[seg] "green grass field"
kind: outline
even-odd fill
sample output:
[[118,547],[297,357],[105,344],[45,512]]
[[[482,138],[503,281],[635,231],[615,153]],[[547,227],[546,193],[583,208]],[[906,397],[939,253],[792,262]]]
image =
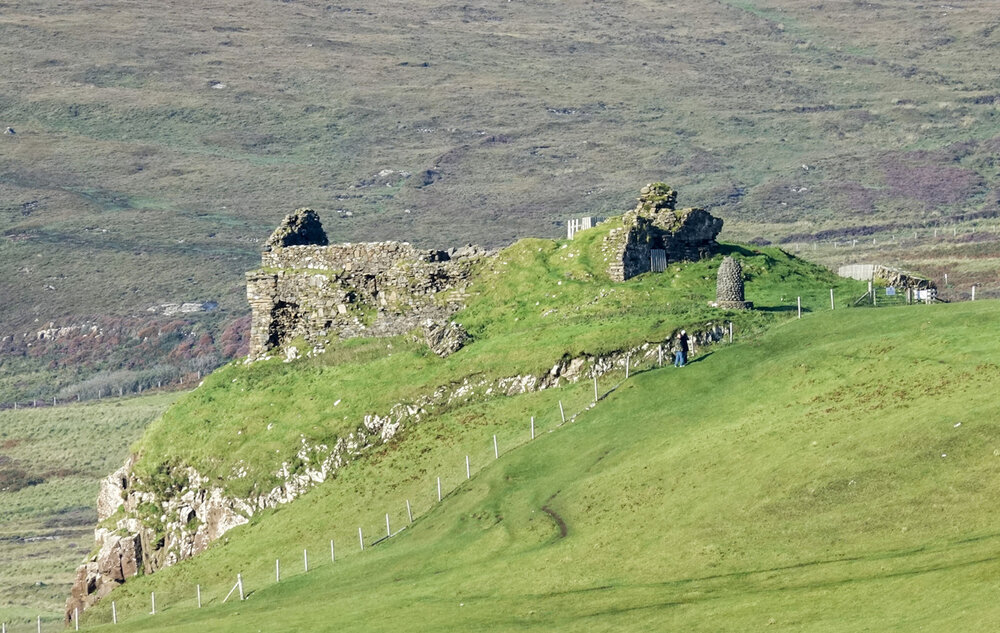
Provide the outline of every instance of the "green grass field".
[[[752,249],[724,244],[721,250],[741,258],[747,280],[747,294],[761,310],[726,312],[707,306],[715,294],[715,276],[723,254],[697,262],[673,264],[665,274],[647,274],[623,284],[608,280],[600,245],[611,224],[583,232],[572,242],[535,239],[521,240],[481,267],[473,276],[466,308],[453,317],[474,337],[471,344],[443,360],[421,343],[406,338],[332,341],[326,354],[285,364],[280,356],[248,366],[235,362],[211,375],[202,386],[169,410],[145,435],[136,471],[153,491],[171,484],[166,470],[187,463],[238,498],[251,498],[268,492],[279,483],[278,470],[302,473],[310,465],[295,457],[305,444],[331,446],[354,431],[366,414],[386,415],[395,404],[416,406],[426,394],[457,389],[459,385],[529,374],[542,377],[561,360],[605,355],[649,343],[658,344],[683,327],[693,331],[732,321],[741,335],[757,332],[794,312],[799,294],[805,310],[829,310],[829,290],[834,287],[841,309],[864,291],[864,283],[843,279],[775,248]],[[448,410],[454,403],[439,403],[429,414]]]
[[[194,560],[130,582],[113,594],[121,624],[111,627],[108,600],[85,615],[84,630],[230,631],[261,630],[398,631],[521,630],[862,631],[987,630],[995,621],[1000,539],[993,521],[1000,425],[993,395],[1000,386],[1000,344],[990,335],[998,304],[981,302],[942,306],[817,312],[775,327],[761,336],[716,348],[683,369],[665,368],[638,373],[573,422],[557,429],[556,400],[586,403],[589,385],[475,403],[428,420],[289,506],[260,514]],[[404,532],[373,548],[389,511],[394,531],[406,523],[404,502],[409,498],[418,517]],[[249,595],[246,602],[219,603],[241,572]],[[527,439],[528,415],[538,415],[540,434],[533,443]],[[438,505],[433,487],[441,475],[448,496]],[[473,478],[463,482],[465,454],[472,455]],[[205,608],[194,609],[196,583],[202,587]],[[281,558],[284,577],[274,584],[274,558]],[[501,459],[492,459],[492,435],[500,437]],[[369,547],[359,551],[357,527],[364,528]],[[311,570],[302,573],[302,549],[309,548]],[[329,539],[337,541],[337,563],[329,561]],[[148,615],[150,592],[156,591],[157,615]]]
[[95,504],[100,479],[121,467],[132,443],[138,440],[146,426],[176,400],[179,394],[158,394],[136,398],[105,400],[98,403],[45,408],[0,411],[0,586],[0,621],[7,622],[9,627],[34,622],[37,615],[42,615],[46,630],[55,630],[77,566],[93,547],[93,530],[97,519]]

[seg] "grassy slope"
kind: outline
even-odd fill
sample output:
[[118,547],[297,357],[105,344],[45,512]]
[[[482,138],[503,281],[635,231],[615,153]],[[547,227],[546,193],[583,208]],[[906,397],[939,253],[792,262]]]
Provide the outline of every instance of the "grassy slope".
[[[622,284],[607,281],[600,245],[607,226],[582,233],[576,241],[522,240],[505,250],[475,276],[467,308],[456,316],[476,340],[448,359],[439,359],[424,346],[404,339],[350,341],[336,344],[324,355],[287,365],[277,358],[246,367],[235,363],[210,376],[204,384],[152,426],[144,441],[137,471],[151,476],[165,463],[188,463],[238,496],[271,491],[282,463],[295,464],[301,441],[329,446],[356,428],[366,414],[386,415],[394,403],[412,403],[420,396],[462,381],[544,373],[563,358],[607,353],[667,338],[677,329],[733,319],[739,332],[761,329],[781,312],[794,308],[795,294],[802,294],[805,308],[828,309],[828,288],[837,287],[842,306],[862,286],[771,248],[754,251],[731,245],[722,249],[742,258],[748,279],[747,296],[769,311],[727,312],[708,308],[707,302],[714,297],[716,272],[720,258],[673,265],[664,275],[647,275]],[[241,479],[231,476],[242,470],[250,475]]]
[[[178,394],[159,394],[137,398],[106,400],[97,403],[49,408],[0,411],[0,521],[0,583],[5,589],[0,595],[0,622],[33,620],[41,612],[46,620],[58,622],[72,581],[74,568],[93,547],[93,527],[97,519],[94,504],[100,479],[121,466],[132,443],[137,440],[147,425],[177,399]],[[37,482],[22,488],[29,481]]]
[[[503,447],[525,440],[527,415],[535,411],[548,431],[558,390],[475,405],[415,427],[378,459],[358,462],[293,505],[263,514],[197,559],[128,584],[114,595],[124,622],[116,630],[372,630],[416,631],[487,630],[744,630],[847,631],[983,630],[1000,615],[994,596],[1000,544],[991,512],[997,500],[997,406],[987,395],[1000,388],[1000,343],[987,335],[998,306],[983,302],[945,306],[819,313],[775,328],[759,339],[721,348],[683,370],[668,368],[638,374],[577,421],[489,463],[490,435],[499,431]],[[401,503],[408,497],[421,517],[402,536],[359,554],[356,526],[373,533],[386,510],[401,525]],[[438,506],[433,504],[433,476],[443,473],[448,491],[460,481],[466,451],[479,471]],[[219,604],[239,570],[252,595],[246,603]],[[89,613],[88,630],[108,620],[108,603]],[[328,538],[336,538],[340,554],[335,566],[323,560]],[[208,608],[193,610],[193,584],[201,582]],[[297,563],[305,546],[311,550],[314,568],[305,576]],[[273,585],[273,559],[281,556],[288,577]],[[149,590],[156,590],[160,614],[147,617]],[[543,505],[566,521],[565,539]]]

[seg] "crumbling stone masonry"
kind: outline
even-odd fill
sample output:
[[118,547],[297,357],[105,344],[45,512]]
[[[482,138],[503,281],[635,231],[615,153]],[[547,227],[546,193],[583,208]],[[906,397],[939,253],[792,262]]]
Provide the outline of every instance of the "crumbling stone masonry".
[[664,183],[652,183],[643,187],[635,209],[622,215],[623,227],[613,229],[605,239],[604,250],[610,261],[608,273],[612,280],[623,281],[651,270],[652,255],[655,250],[664,250],[667,262],[699,260],[713,255],[718,247],[716,240],[724,222],[700,208],[676,209],[676,192]]
[[725,309],[751,309],[753,304],[744,300],[744,283],[741,263],[731,257],[727,256],[723,260],[718,270],[717,277],[717,307]]
[[466,338],[449,319],[463,304],[467,282],[474,262],[486,252],[471,246],[446,251],[418,250],[407,243],[389,242],[329,245],[315,211],[300,209],[286,217],[268,241],[262,256],[261,269],[247,273],[247,296],[252,309],[250,358],[258,357],[300,336],[312,344],[328,337],[393,336],[421,330],[438,343],[442,340],[441,332],[448,331],[447,343],[433,348],[440,354],[455,351]]

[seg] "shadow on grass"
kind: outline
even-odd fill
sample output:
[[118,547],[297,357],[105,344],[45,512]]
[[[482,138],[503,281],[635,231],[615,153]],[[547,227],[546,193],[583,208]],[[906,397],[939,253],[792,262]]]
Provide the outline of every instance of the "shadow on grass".
[[[754,309],[763,312],[778,313],[793,312],[798,309],[796,305],[780,305],[776,306],[755,306]],[[811,312],[813,310],[803,307],[801,312],[806,313]]]
[[736,244],[720,244],[718,251],[720,254],[727,255],[739,255],[745,257],[752,257],[760,254],[760,251],[755,251]]

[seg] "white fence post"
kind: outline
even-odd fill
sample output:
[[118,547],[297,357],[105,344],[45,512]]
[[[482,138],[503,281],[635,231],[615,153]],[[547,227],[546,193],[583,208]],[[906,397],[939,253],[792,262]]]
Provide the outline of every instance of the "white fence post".
[[627,379],[629,378],[630,372],[630,354],[627,354],[626,360],[625,377]]
[[409,521],[409,523],[413,523],[413,517],[410,503],[408,499],[406,501],[407,512]]
[[973,285],[971,291],[971,300],[974,301],[975,301],[976,295],[976,287],[977,286]]
[[[598,389],[597,378],[596,373],[593,377],[594,395],[594,402],[596,403],[598,399]],[[562,413],[561,400],[560,402],[560,408]],[[563,415],[563,422],[565,422],[565,418]]]
[[495,459],[498,459],[499,456],[498,449],[497,437],[494,433],[493,438],[493,443],[494,447]]
[[331,562],[335,564],[335,553],[334,540],[330,539],[330,544]]
[[275,564],[275,571],[276,583],[280,583],[280,559],[276,559]]
[[835,310],[834,295],[834,289],[830,288],[830,298],[831,310]]
[[200,584],[199,583],[196,587],[197,600],[198,608],[202,608],[202,601],[200,588]]
[[79,631],[79,608],[75,606],[74,611],[74,626],[76,631]]
[[437,477],[437,492],[438,502],[442,501],[441,482],[440,477]]
[[360,547],[363,552],[364,549],[364,544],[362,528],[360,526],[358,530],[360,545]]
[[155,596],[155,592],[151,592],[151,605],[152,609],[151,611],[151,615],[155,615],[156,613]]
[[[117,612],[116,605],[115,601],[112,601],[112,614],[113,624],[117,624]],[[200,598],[199,600],[199,607],[200,605]]]
[[732,343],[733,341],[733,323],[729,321],[729,342]]
[[245,598],[241,574],[238,573],[237,578],[237,583],[239,590],[240,599],[242,602]]
[[386,526],[386,533],[387,537],[391,537],[390,518],[388,513],[385,514]]
[[801,319],[801,297],[797,297],[797,304],[798,318]]
[[308,572],[309,568],[308,567],[308,556],[307,549],[303,549],[304,572]]
[[467,479],[471,479],[471,472],[469,456],[467,455],[465,459],[466,463],[467,477]]
[[534,416],[531,416],[530,427],[530,436],[532,440],[535,439],[535,431]]
[[564,424],[566,420],[563,406],[561,400],[559,400],[559,406],[562,423]]

